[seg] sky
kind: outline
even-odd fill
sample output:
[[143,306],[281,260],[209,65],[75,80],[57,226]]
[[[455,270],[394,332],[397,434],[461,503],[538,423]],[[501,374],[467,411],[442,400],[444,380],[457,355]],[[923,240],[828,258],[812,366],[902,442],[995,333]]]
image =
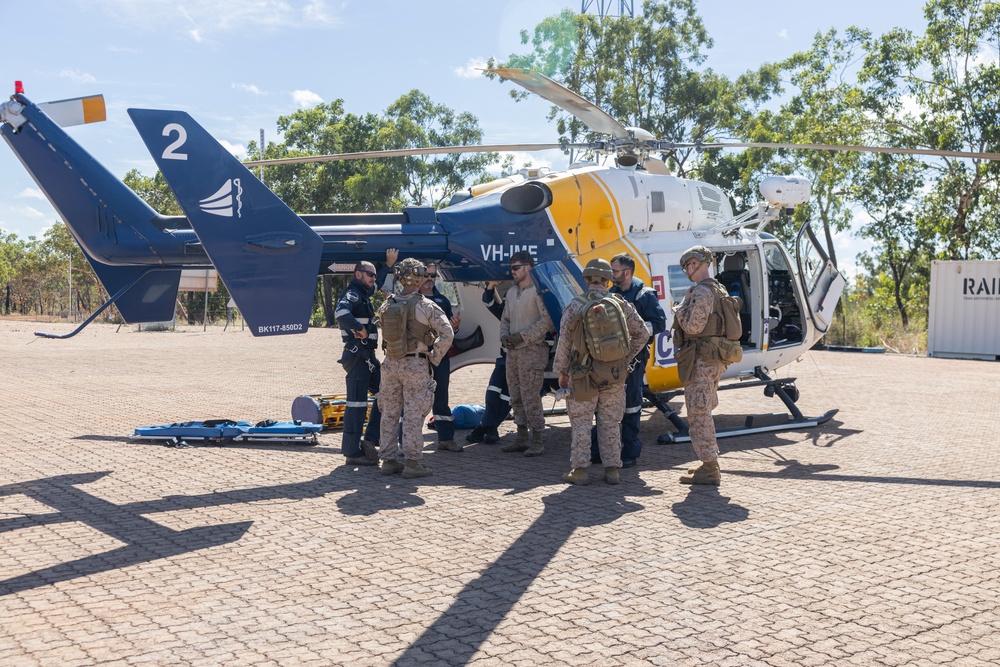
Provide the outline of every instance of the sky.
[[[36,103],[102,93],[107,104],[107,122],[68,129],[72,136],[119,178],[133,167],[150,176],[156,168],[125,111],[130,107],[186,110],[222,143],[238,154],[264,130],[266,141],[277,141],[276,118],[320,103],[342,98],[346,111],[358,114],[379,112],[411,89],[420,89],[436,103],[477,116],[486,143],[556,142],[555,125],[546,120],[549,103],[536,98],[515,102],[507,96],[510,85],[487,80],[478,70],[491,55],[501,59],[526,50],[520,43],[520,33],[565,8],[580,12],[581,0],[262,0],[38,0],[26,3],[5,3],[1,88],[13,93],[14,80],[23,80],[27,97]],[[898,26],[923,31],[922,2],[877,3],[864,0],[812,3],[784,0],[701,0],[698,9],[715,44],[705,65],[729,77],[809,48],[816,32],[857,25],[879,34]],[[23,238],[42,235],[59,217],[5,143],[0,141],[0,229]],[[522,158],[558,168],[567,166],[560,152]],[[847,253],[856,252],[857,241],[846,235],[837,241]],[[595,13],[598,0],[587,3]],[[617,11],[618,1],[605,2]]]

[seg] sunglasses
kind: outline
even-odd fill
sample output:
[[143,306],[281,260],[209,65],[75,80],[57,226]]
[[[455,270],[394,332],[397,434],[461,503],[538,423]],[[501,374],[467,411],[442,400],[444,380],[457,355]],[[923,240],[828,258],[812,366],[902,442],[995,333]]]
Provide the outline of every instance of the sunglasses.
[[428,278],[435,278],[439,275],[436,273],[427,273],[424,275]]
[[377,274],[375,272],[364,270],[360,271],[370,277],[376,277]]
[[525,267],[526,266],[528,266],[524,264],[519,264],[515,265],[511,265],[510,268],[511,272],[513,272]]

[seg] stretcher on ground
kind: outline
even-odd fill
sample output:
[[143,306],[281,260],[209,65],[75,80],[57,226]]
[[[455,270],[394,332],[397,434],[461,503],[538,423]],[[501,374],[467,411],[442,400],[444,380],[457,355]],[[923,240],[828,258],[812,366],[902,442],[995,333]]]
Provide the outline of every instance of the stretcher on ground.
[[301,421],[282,421],[266,420],[255,424],[225,419],[182,422],[163,425],[137,427],[130,437],[131,440],[157,440],[176,445],[187,444],[200,444],[223,445],[241,443],[272,443],[310,445],[318,445],[317,434],[323,429],[323,424]]

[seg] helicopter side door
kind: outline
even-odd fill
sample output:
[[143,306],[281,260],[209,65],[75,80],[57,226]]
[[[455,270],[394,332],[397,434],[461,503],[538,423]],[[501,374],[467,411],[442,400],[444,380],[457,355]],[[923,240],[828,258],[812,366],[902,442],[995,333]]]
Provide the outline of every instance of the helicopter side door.
[[798,233],[796,239],[796,261],[805,291],[805,299],[810,318],[820,335],[824,334],[831,324],[836,306],[843,292],[846,282],[831,259],[827,247],[820,243],[807,220]]

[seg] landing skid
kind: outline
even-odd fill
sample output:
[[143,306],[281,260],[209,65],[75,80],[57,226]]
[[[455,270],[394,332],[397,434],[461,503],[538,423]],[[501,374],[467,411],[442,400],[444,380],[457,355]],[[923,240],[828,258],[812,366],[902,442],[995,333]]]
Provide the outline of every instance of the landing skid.
[[[748,382],[720,386],[719,391],[762,386],[766,397],[777,396],[785,406],[788,414],[778,413],[763,415],[748,415],[743,427],[716,430],[716,438],[723,438],[767,432],[772,432],[812,427],[825,423],[838,413],[840,409],[833,409],[818,417],[805,417],[795,404],[799,394],[794,382],[796,378],[772,379],[758,366],[753,373],[759,380]],[[677,396],[682,395],[683,391],[672,392],[656,395],[644,389],[645,397],[666,416],[669,421],[678,429],[676,433],[664,433],[657,438],[658,444],[672,444],[690,441],[687,422],[666,402]]]

